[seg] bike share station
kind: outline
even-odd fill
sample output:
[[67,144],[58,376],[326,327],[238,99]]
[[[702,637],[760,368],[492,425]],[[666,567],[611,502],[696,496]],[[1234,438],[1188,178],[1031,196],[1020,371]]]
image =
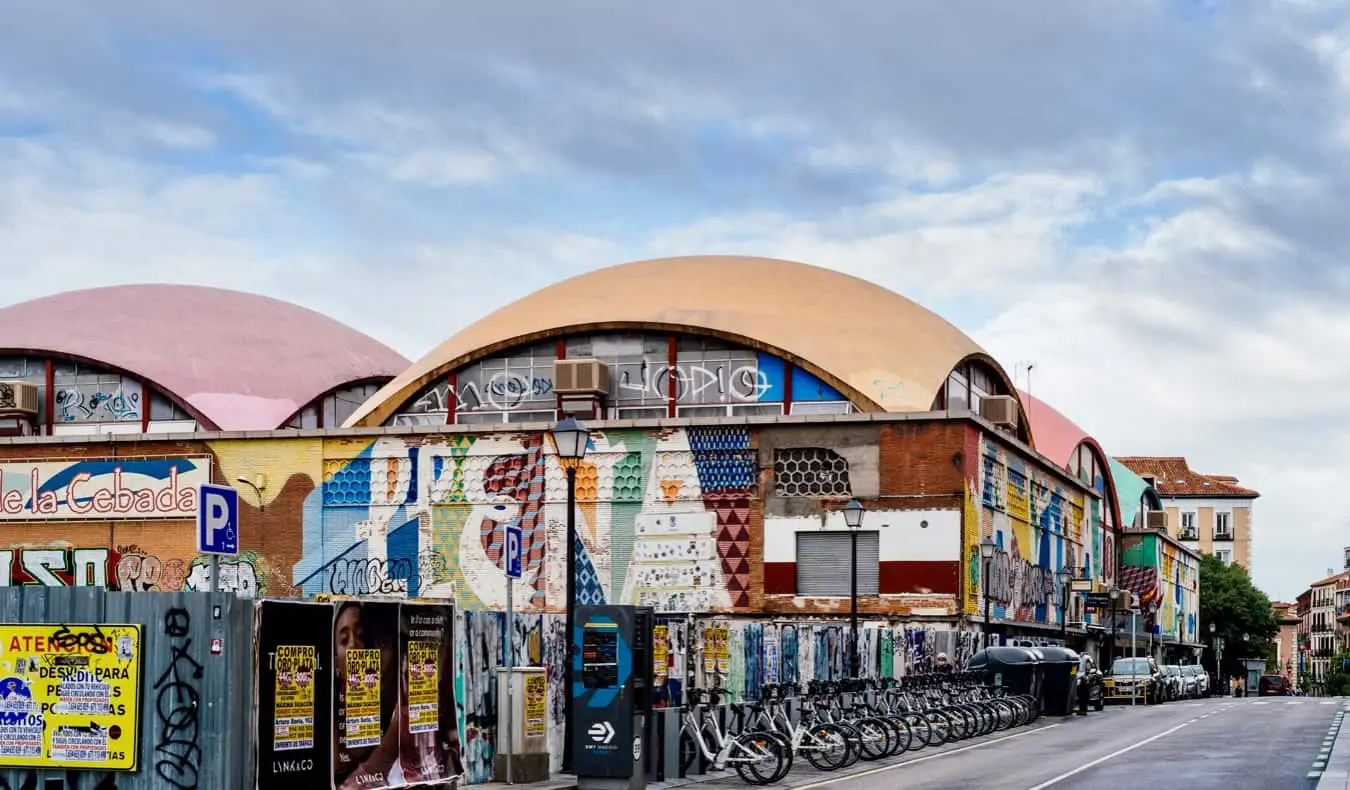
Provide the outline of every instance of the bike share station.
[[[583,605],[576,608],[573,642],[573,762],[578,790],[644,790],[649,778],[656,780],[658,767],[650,756],[653,739],[671,730],[657,726],[653,710],[653,641],[654,610],[649,607],[606,605]],[[659,750],[667,755],[678,751],[678,726],[673,731],[675,747]]]

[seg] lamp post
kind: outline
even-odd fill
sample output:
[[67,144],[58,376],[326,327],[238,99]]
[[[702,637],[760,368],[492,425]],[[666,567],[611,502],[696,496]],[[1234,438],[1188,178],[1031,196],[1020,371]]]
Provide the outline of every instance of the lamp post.
[[573,695],[575,650],[576,568],[577,543],[576,522],[576,473],[578,463],[584,458],[589,441],[589,431],[573,417],[568,416],[556,425],[551,432],[553,443],[567,479],[567,511],[566,518],[567,538],[566,561],[566,612],[565,627],[568,646],[564,677],[564,709],[565,717],[563,771],[571,771],[573,762]]
[[991,564],[997,547],[992,538],[985,538],[980,544],[980,553],[983,565],[984,616],[986,635],[985,641],[986,647],[990,646],[992,639],[991,594]]
[[862,524],[864,509],[859,500],[853,499],[844,506],[843,511],[846,524],[850,531],[851,559],[850,631],[851,635],[850,667],[852,678],[859,677],[859,665],[858,596],[857,536]]
[[1069,586],[1074,575],[1072,570],[1066,566],[1061,568],[1058,572],[1058,577],[1063,594],[1061,609],[1061,637],[1067,648],[1067,615],[1069,606],[1070,594]]

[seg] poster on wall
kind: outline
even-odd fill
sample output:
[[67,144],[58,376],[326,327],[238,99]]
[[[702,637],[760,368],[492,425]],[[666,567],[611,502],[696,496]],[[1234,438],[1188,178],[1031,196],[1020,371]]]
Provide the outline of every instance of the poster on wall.
[[29,624],[0,626],[0,766],[128,771],[137,769],[141,640],[141,626],[128,624],[62,625]]
[[537,672],[526,675],[524,682],[525,710],[525,719],[523,727],[524,736],[528,738],[543,737],[546,733],[548,692],[546,675],[542,672]]
[[453,784],[463,776],[462,761],[455,711],[453,653],[453,606],[364,600],[335,600],[332,619],[334,724],[335,746],[332,762],[332,786],[338,790],[370,790],[414,784]]
[[16,461],[0,464],[0,521],[195,518],[198,508],[197,497],[199,485],[210,482],[211,459],[207,457],[185,458],[131,458],[114,460]]
[[258,647],[255,656],[257,782],[258,790],[323,790],[331,787],[332,737],[332,606],[308,602],[263,600],[256,609],[255,626]]

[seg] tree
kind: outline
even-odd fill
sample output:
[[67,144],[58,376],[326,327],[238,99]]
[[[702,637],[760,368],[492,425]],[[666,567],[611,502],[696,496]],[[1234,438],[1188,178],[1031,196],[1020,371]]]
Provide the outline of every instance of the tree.
[[1343,651],[1338,651],[1329,663],[1328,669],[1324,679],[1323,693],[1328,696],[1345,696],[1350,689],[1350,676],[1343,671],[1344,662],[1350,659],[1350,654]]
[[[1219,668],[1221,678],[1247,675],[1240,659],[1251,658],[1271,659],[1275,653],[1274,640],[1279,630],[1279,623],[1272,610],[1269,598],[1256,587],[1246,569],[1238,565],[1226,563],[1211,554],[1202,553],[1200,559],[1199,582],[1200,633],[1202,640],[1217,636],[1224,640],[1223,666]],[[1209,650],[1205,664],[1214,669],[1214,654]],[[1212,635],[1209,630],[1212,622],[1215,630]]]

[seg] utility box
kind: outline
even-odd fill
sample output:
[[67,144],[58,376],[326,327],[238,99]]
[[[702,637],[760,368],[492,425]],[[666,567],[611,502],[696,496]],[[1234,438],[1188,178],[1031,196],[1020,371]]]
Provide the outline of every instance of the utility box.
[[655,769],[648,756],[655,725],[651,715],[653,674],[652,647],[654,612],[650,607],[603,605],[583,605],[576,608],[574,640],[573,730],[573,760],[578,790],[642,790],[647,786],[648,771]]
[[549,698],[546,671],[541,667],[514,667],[497,670],[498,728],[497,753],[494,757],[494,781],[504,782],[507,778],[507,761],[510,760],[510,778],[513,783],[527,783],[547,780],[549,776],[549,759],[547,740]]

